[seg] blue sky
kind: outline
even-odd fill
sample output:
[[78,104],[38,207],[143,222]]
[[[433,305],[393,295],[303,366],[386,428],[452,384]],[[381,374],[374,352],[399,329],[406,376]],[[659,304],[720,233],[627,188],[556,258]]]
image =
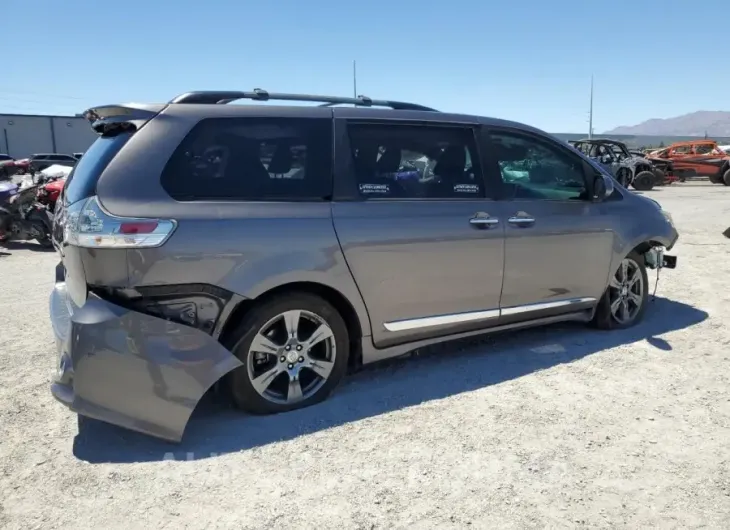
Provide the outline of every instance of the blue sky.
[[199,89],[246,89],[352,95],[352,60],[357,60],[358,92],[373,97],[412,101],[449,111],[488,115],[520,121],[554,132],[587,132],[590,77],[595,76],[594,128],[598,132],[656,117],[670,117],[698,110],[730,110],[730,50],[724,24],[730,14],[726,0],[706,0],[698,4],[679,0],[615,0],[611,2],[552,0],[453,0],[437,2],[406,0],[335,1],[331,0],[129,0],[120,3],[95,0],[1,0],[2,32],[0,88],[0,113],[74,113],[96,104],[135,101],[166,101],[178,93]]

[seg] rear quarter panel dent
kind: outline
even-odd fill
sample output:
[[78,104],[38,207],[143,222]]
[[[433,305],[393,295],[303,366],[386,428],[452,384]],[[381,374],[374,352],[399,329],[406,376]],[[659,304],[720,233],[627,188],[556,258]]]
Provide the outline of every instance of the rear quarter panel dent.
[[338,291],[350,302],[358,316],[363,334],[369,337],[371,327],[365,306],[346,263],[332,225],[327,205],[320,205],[326,207],[326,215],[291,218],[250,218],[211,220],[185,220],[180,222],[176,232],[164,246],[158,248],[128,251],[130,286],[203,283],[218,286],[244,298],[254,299],[277,287],[296,282],[309,282],[321,284]]

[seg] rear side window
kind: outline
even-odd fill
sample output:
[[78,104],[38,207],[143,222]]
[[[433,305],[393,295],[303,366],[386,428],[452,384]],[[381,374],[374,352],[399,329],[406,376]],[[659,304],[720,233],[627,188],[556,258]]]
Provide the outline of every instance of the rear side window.
[[361,197],[365,199],[477,199],[485,197],[483,177],[479,167],[473,130],[467,127],[453,126],[423,126],[392,123],[374,124],[351,123],[348,127],[351,149],[352,164],[358,184]]
[[222,200],[328,200],[332,192],[332,124],[330,119],[233,118],[207,118],[196,125],[177,149],[164,169],[161,180],[162,186],[172,198],[181,201]]
[[131,136],[132,132],[125,132],[112,137],[99,137],[85,153],[84,157],[77,162],[67,179],[64,190],[64,197],[69,205],[94,195],[97,182],[103,171]]

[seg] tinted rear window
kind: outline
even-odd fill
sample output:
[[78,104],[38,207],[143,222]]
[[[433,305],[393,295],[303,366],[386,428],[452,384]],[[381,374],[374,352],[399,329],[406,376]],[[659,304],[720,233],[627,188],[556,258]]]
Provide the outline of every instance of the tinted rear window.
[[[163,171],[161,184],[170,196],[179,201],[214,200],[322,200],[331,196],[332,178],[332,127],[330,119],[230,118],[208,118],[198,123],[178,147]],[[81,162],[91,155],[87,152]]]
[[102,172],[130,137],[132,133],[122,133],[112,137],[99,137],[85,153],[83,157],[77,163],[67,179],[64,190],[64,197],[69,205],[89,197],[95,193],[96,184]]

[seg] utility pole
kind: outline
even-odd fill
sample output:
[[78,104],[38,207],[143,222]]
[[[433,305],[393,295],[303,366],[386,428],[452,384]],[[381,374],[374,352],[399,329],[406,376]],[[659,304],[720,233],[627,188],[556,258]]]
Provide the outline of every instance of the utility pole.
[[356,62],[354,59],[352,64],[353,70],[353,97],[357,99],[357,77]]
[[593,74],[591,77],[590,100],[589,123],[589,139],[592,139],[593,133],[593,95],[594,87]]

